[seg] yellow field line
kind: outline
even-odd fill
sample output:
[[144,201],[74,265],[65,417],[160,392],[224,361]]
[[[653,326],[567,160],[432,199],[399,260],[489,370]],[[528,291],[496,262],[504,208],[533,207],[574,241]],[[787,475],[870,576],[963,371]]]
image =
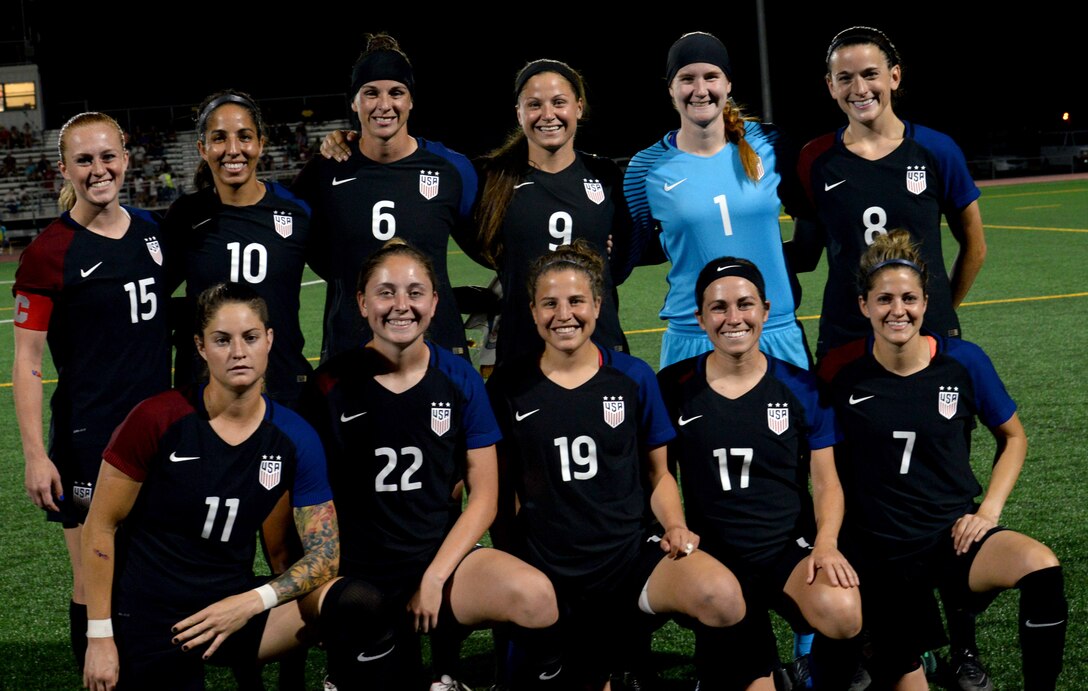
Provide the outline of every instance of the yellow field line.
[[983,193],[986,200],[995,199],[999,199],[1030,196],[1053,195],[1060,194],[1081,193],[1088,192],[1088,188],[1071,188],[1069,189],[1044,191],[1038,192],[1026,192],[1010,194],[998,194],[992,195]]
[[1019,207],[1014,207],[1014,210],[1019,211],[1053,208],[1059,208],[1063,205],[1059,204],[1053,204],[1049,205],[1038,205]]
[[[967,307],[1009,303],[1088,297],[1088,292],[1081,292],[1077,293],[1029,297],[1011,298],[966,302],[962,303],[960,307]],[[633,335],[665,332],[664,326],[656,328],[631,330],[625,331],[625,335]],[[805,315],[797,318],[802,321],[818,319],[820,315]],[[12,382],[0,383],[0,388],[11,388]],[[43,380],[43,384],[57,383],[56,379]],[[315,363],[320,358],[315,357],[306,359]]]
[[996,229],[1023,230],[1036,231],[1070,232],[1074,233],[1088,233],[1088,229],[1082,228],[1065,228],[1047,227],[1025,226],[1000,225],[984,223],[985,230]]

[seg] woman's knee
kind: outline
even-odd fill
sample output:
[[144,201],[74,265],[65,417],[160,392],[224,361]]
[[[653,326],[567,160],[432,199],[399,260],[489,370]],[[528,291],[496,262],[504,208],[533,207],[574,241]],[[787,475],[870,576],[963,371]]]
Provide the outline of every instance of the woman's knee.
[[837,639],[846,639],[854,637],[861,631],[862,619],[860,598],[858,588],[844,588],[831,586],[813,590],[808,601],[803,609],[806,618],[810,624],[828,638]]
[[526,628],[544,628],[555,624],[558,619],[558,610],[554,588],[549,579],[542,573],[534,569],[525,569],[523,573],[519,573],[517,578],[510,583],[508,598],[509,621]]

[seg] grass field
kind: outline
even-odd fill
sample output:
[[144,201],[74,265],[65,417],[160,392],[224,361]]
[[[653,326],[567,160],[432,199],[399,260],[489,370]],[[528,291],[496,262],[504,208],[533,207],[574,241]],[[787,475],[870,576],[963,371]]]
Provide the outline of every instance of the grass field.
[[[966,337],[985,347],[1017,403],[1030,440],[1027,465],[1003,516],[1003,522],[1048,544],[1064,563],[1071,617],[1061,689],[1088,689],[1088,639],[1084,626],[1088,597],[1088,484],[1080,474],[1088,465],[1088,353],[1080,339],[1088,337],[1088,179],[1052,182],[986,187],[981,202],[989,249],[986,265],[959,314]],[[0,418],[11,421],[0,429],[0,619],[0,689],[79,689],[68,645],[67,605],[70,573],[59,527],[46,524],[23,492],[22,456],[10,389],[12,351],[10,331],[5,333],[0,350]],[[665,266],[640,268],[621,289],[621,315],[633,352],[656,367],[662,326],[656,315],[665,289]],[[979,643],[998,690],[1021,689],[1016,631],[1016,594],[1005,593],[979,620]],[[688,660],[693,642],[688,633],[669,624],[654,642],[665,688],[690,690],[694,685]],[[301,319],[308,338],[307,355],[316,358],[319,344],[323,285],[304,285]],[[801,276],[805,299],[799,312],[811,341],[815,339],[824,270]],[[472,684],[487,685],[489,635],[477,632],[465,647]],[[486,284],[487,273],[453,250],[449,270],[456,284]],[[993,443],[986,431],[976,432],[973,463],[985,486],[993,456]],[[310,652],[309,688],[320,688],[323,653]],[[14,275],[14,263],[0,263],[0,284],[9,287]],[[209,688],[231,688],[230,678],[214,671],[209,677]],[[11,321],[11,307],[0,308],[0,321]],[[955,244],[947,239],[946,254],[949,261]],[[55,373],[47,368],[46,381],[55,380]]]

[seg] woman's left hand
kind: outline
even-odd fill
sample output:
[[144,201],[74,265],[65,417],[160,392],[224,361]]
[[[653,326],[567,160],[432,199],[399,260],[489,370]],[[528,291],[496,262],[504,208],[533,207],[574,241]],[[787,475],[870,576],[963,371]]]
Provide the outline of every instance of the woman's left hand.
[[661,548],[668,553],[668,557],[672,559],[678,559],[690,554],[698,547],[700,539],[698,535],[684,526],[670,528],[665,532],[660,541]]
[[997,526],[997,519],[978,513],[972,513],[960,517],[952,527],[952,535],[955,550],[958,555],[966,554],[970,549],[973,543],[978,542],[985,536],[987,532]]
[[846,588],[858,586],[860,582],[856,572],[844,555],[836,547],[815,546],[808,558],[807,571],[807,583],[811,584],[815,581],[817,570],[824,570],[832,585]]
[[225,598],[205,608],[174,625],[171,631],[175,634],[172,643],[181,645],[183,650],[188,650],[206,643],[210,643],[203,657],[206,661],[231,634],[239,630],[254,616],[263,611],[264,607],[260,596],[251,590],[243,593]]
[[415,630],[422,633],[427,633],[437,626],[443,595],[443,584],[439,583],[425,575],[419,587],[408,604],[408,610],[412,612],[414,618]]

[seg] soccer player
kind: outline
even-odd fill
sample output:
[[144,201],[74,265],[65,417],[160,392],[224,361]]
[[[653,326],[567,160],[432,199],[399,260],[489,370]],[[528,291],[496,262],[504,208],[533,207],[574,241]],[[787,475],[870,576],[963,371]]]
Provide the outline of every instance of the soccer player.
[[[187,325],[197,297],[207,288],[223,281],[250,284],[266,302],[275,334],[265,386],[270,399],[293,408],[312,369],[303,353],[304,339],[299,322],[299,296],[309,238],[310,208],[279,183],[258,181],[256,172],[266,139],[266,130],[259,107],[247,93],[227,89],[208,96],[199,106],[196,119],[197,149],[202,159],[193,181],[198,191],[173,202],[162,225],[173,251],[168,263],[171,292],[184,280],[186,300],[183,318],[175,321]],[[262,540],[269,565],[275,575],[283,572],[303,554],[288,505],[284,500],[262,529]],[[175,381],[182,386],[197,381],[204,366],[189,337],[177,338]],[[300,649],[296,661],[281,660],[280,673],[300,685],[304,677],[306,649]]]
[[[299,324],[299,292],[309,238],[310,208],[280,184],[258,180],[256,172],[266,138],[266,129],[259,108],[249,95],[232,89],[211,94],[198,108],[196,147],[202,159],[194,181],[198,191],[181,198],[171,206],[162,225],[175,251],[168,263],[174,284],[184,281],[190,310],[195,309],[195,299],[207,288],[222,281],[250,284],[268,305],[275,337],[266,381],[267,393],[275,401],[292,407],[312,369],[303,354],[304,339]],[[180,339],[176,380],[185,385],[198,378],[201,362],[190,339]]]
[[[826,80],[830,94],[847,117],[847,125],[804,146],[799,163],[800,178],[817,214],[819,223],[799,226],[788,247],[795,270],[812,270],[826,245],[828,257],[828,277],[824,293],[817,353],[818,359],[833,348],[868,334],[868,324],[854,308],[856,268],[861,257],[877,237],[899,227],[908,230],[918,243],[931,273],[927,327],[942,337],[960,337],[960,327],[954,310],[966,296],[983,263],[987,249],[977,200],[981,196],[967,169],[963,153],[949,137],[928,128],[901,120],[894,112],[894,103],[901,83],[903,67],[897,50],[885,33],[870,27],[851,27],[834,36],[826,53]],[[943,216],[960,247],[950,273],[945,271],[940,225]]]
[[[759,351],[760,335],[769,313],[763,276],[755,265],[744,259],[723,256],[707,264],[696,279],[697,320],[714,345],[714,350],[663,369],[658,376],[669,417],[677,424],[677,438],[668,445],[670,464],[679,467],[689,525],[702,536],[700,547],[724,563],[741,581],[748,613],[741,623],[727,629],[696,629],[696,662],[702,689],[774,689],[771,673],[778,665],[777,647],[768,611],[776,608],[798,630],[818,630],[812,661],[813,680],[817,689],[847,689],[857,669],[857,652],[849,642],[861,629],[861,606],[856,572],[837,547],[843,516],[843,494],[836,470],[833,445],[841,439],[832,413],[820,400],[813,374]],[[728,664],[719,668],[711,663],[728,650]]]
[[[402,651],[411,650],[417,632],[456,637],[469,628],[505,621],[539,633],[528,638],[545,638],[558,617],[553,588],[543,574],[508,553],[476,546],[497,513],[498,473],[495,445],[500,435],[479,375],[467,361],[424,339],[439,305],[436,273],[427,255],[402,241],[392,240],[368,259],[359,271],[357,307],[370,326],[371,341],[322,364],[306,394],[303,409],[320,433],[329,455],[330,480],[339,506],[343,556],[340,574],[349,578],[336,599],[353,607],[344,625],[365,629],[367,645],[347,648],[328,641],[330,681],[338,690],[412,688],[414,668]],[[432,646],[435,690],[458,689],[456,645]],[[528,647],[541,653],[531,667],[533,683],[560,684],[558,652],[548,653],[546,642]],[[457,485],[463,479],[469,499],[463,511]]]
[[[508,484],[499,513],[509,541],[517,540],[527,561],[548,574],[559,598],[564,645],[564,669],[568,688],[603,688],[617,659],[615,647],[626,638],[614,631],[626,632],[652,614],[678,613],[712,627],[731,626],[745,615],[737,580],[726,568],[699,548],[699,537],[686,526],[675,478],[668,472],[666,445],[674,436],[651,368],[636,358],[600,347],[591,341],[602,302],[604,260],[582,238],[539,257],[531,268],[532,314],[544,346],[543,353],[504,362],[488,380],[488,389],[504,437],[498,449]],[[647,504],[663,527],[663,535],[652,535],[645,531]]]
[[[84,684],[94,691],[122,688],[203,689],[204,663],[252,667],[300,644],[304,620],[316,619],[322,586],[336,575],[339,557],[337,522],[321,444],[313,430],[298,415],[262,395],[262,385],[273,338],[264,301],[245,284],[220,284],[205,291],[198,299],[195,344],[209,371],[208,384],[158,394],[137,405],[117,430],[106,448],[82,542],[88,601],[88,644]],[[306,554],[284,573],[268,582],[252,574],[256,531],[284,494],[289,494]]]
[[[928,304],[928,269],[920,249],[905,229],[877,237],[861,259],[857,291],[861,312],[870,322],[871,336],[831,351],[820,364],[820,376],[830,383],[830,398],[845,436],[839,455],[847,506],[843,544],[861,578],[865,624],[871,632],[875,654],[868,666],[875,684],[897,683],[899,689],[928,689],[918,655],[946,643],[933,588],[951,593],[973,611],[981,612],[1002,589],[1020,589],[1019,628],[1025,690],[1054,690],[1061,669],[1068,612],[1060,563],[1049,547],[1000,525],[1001,514],[1025,461],[1027,439],[1013,403],[987,355],[976,345],[923,330]],[[977,417],[996,439],[996,456],[990,482],[979,504],[974,499],[983,491],[970,466],[970,438]]]
[[726,47],[711,34],[696,32],[684,35],[670,47],[665,74],[673,104],[680,117],[680,127],[633,157],[625,173],[624,190],[634,221],[633,257],[651,257],[657,243],[672,265],[668,273],[669,290],[659,316],[669,322],[661,344],[661,367],[712,350],[712,344],[697,323],[693,287],[698,273],[708,258],[727,255],[747,257],[761,267],[766,279],[771,311],[761,339],[765,353],[807,369],[810,360],[800,325],[794,316],[795,300],[791,275],[786,264],[778,218],[783,202],[788,213],[797,215],[805,201],[795,180],[795,158],[778,130],[747,118],[730,97],[732,89],[732,67]]
[[[86,604],[79,535],[91,500],[104,449],[114,429],[138,402],[170,387],[170,349],[166,310],[169,298],[163,265],[170,252],[163,247],[157,215],[119,204],[128,159],[123,132],[117,122],[102,112],[77,114],[62,127],[59,139],[60,171],[66,181],[59,197],[64,213],[35,238],[22,255],[13,286],[15,300],[13,381],[15,408],[25,460],[25,488],[32,502],[47,512],[47,520],[61,523],[72,567],[73,589],[69,610],[72,649],[81,669],[86,647]],[[58,384],[49,404],[52,414],[48,448],[44,442],[42,362],[47,344],[58,373]]]
[[447,275],[447,251],[451,234],[461,247],[471,247],[471,208],[477,192],[477,177],[468,159],[438,143],[409,135],[408,122],[416,87],[411,64],[394,39],[386,34],[370,35],[367,47],[353,66],[350,95],[362,129],[362,137],[341,160],[316,157],[306,164],[291,188],[313,207],[314,269],[328,280],[322,359],[356,348],[369,339],[369,327],[360,317],[355,298],[357,270],[366,258],[394,236],[407,240],[424,252],[435,266],[440,302],[432,327],[433,342],[468,358],[464,329]]
[[622,191],[622,173],[613,161],[575,150],[575,137],[579,122],[588,108],[583,79],[577,71],[561,61],[542,59],[527,63],[516,76],[514,93],[519,126],[503,145],[479,160],[482,192],[477,211],[479,251],[486,264],[498,270],[503,298],[496,362],[526,351],[540,351],[543,346],[529,311],[528,267],[537,256],[582,237],[599,253],[609,257],[602,297],[601,314],[593,340],[607,349],[628,352],[627,342],[620,326],[615,288],[626,276],[631,223]]

